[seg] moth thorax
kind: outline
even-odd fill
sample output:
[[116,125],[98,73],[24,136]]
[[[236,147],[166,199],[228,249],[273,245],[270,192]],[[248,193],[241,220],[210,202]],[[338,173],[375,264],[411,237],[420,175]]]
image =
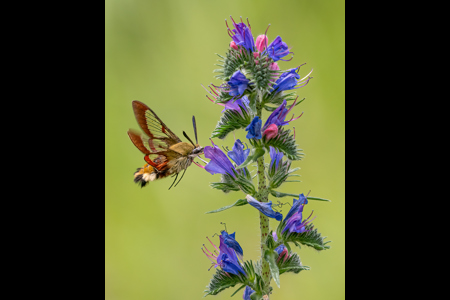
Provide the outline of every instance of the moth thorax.
[[169,149],[170,149],[179,153],[184,156],[186,156],[190,154],[193,151],[194,147],[192,144],[184,142],[180,142],[169,147]]

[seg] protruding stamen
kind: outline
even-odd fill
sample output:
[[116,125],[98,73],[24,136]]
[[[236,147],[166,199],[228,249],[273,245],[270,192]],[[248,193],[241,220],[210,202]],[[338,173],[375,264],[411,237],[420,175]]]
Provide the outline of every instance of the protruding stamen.
[[[292,117],[288,122],[294,121],[300,118],[303,114],[303,112],[296,118],[294,118],[294,114]],[[294,137],[295,139],[295,136]]]
[[216,245],[212,243],[208,237],[206,237],[214,247],[216,250],[220,252],[220,251],[216,246]]
[[[305,65],[307,63],[304,63],[300,65],[297,67],[297,74],[299,71],[301,66]],[[308,73],[307,77],[309,75]],[[301,80],[302,80],[302,79],[301,78]]]
[[248,17],[245,19],[247,19],[247,23],[249,28],[250,28],[250,32],[251,30],[251,26],[249,22]]
[[293,136],[295,140],[295,133],[296,135],[295,131],[295,127],[293,127],[294,135]]
[[302,81],[312,73],[313,69],[311,69],[311,70],[306,76],[299,80],[300,81]]

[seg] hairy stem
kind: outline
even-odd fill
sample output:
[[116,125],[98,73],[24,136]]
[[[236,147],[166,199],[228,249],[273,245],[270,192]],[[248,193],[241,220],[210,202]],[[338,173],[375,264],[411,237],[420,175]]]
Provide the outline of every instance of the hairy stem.
[[[268,294],[270,286],[270,282],[271,278],[269,265],[267,261],[263,259],[264,257],[264,253],[266,249],[266,245],[265,241],[269,232],[269,218],[264,215],[265,214],[260,213],[260,221],[261,243],[261,251],[262,269],[261,273],[263,280],[265,284],[264,291]],[[264,156],[261,156],[257,161],[258,187],[258,191],[256,195],[257,200],[261,202],[268,202],[268,190],[266,185],[266,181],[264,161]],[[257,115],[261,120],[262,114],[262,94],[263,93],[259,92],[259,98],[256,104]]]

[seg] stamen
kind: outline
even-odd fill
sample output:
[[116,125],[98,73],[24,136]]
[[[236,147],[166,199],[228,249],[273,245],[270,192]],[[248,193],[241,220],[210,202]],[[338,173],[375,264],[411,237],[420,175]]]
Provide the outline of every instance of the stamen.
[[[294,121],[301,117],[303,115],[303,111],[300,115],[299,117],[298,115],[298,117],[294,119],[294,114],[292,117],[288,122],[287,120],[288,123],[292,121]],[[295,137],[295,131],[294,133],[294,139]]]
[[[297,67],[297,74],[299,71],[301,66],[305,65],[307,63],[304,63],[300,65]],[[307,77],[309,75],[308,73]],[[303,80],[302,78],[301,80]]]
[[[311,69],[311,70],[306,76],[299,80],[300,81],[302,81],[312,73],[313,69]],[[300,66],[299,67],[300,69]]]
[[[211,102],[215,103],[215,101],[209,98],[207,94],[206,96]],[[219,104],[218,102],[217,104]]]
[[294,135],[293,136],[295,140],[295,127],[293,127]]
[[[308,84],[309,80],[313,78],[314,77],[309,77],[304,85],[293,88],[293,89],[297,89],[303,87]],[[304,82],[301,82],[297,84],[303,83]]]
[[208,255],[203,249],[204,248],[201,248],[203,252],[212,263],[214,263],[214,262],[213,258]]
[[203,85],[203,84],[200,85],[210,94],[215,98],[217,98],[213,95],[212,94],[212,93],[206,89]]
[[231,21],[232,20],[235,27],[237,27],[236,24],[236,23],[230,14]]
[[211,142],[213,145],[214,147],[215,145],[211,138],[209,138]]
[[311,190],[309,190],[306,196],[306,198],[309,194]]
[[214,247],[216,250],[220,252],[220,251],[216,246],[216,245],[212,243],[208,237],[206,237]]
[[[212,257],[214,257],[214,255],[209,251],[205,245],[204,243],[203,245],[206,250],[210,255]],[[202,247],[202,249],[203,249],[203,248]]]
[[210,86],[208,86],[211,90],[213,92],[218,96],[219,96],[215,90]]
[[292,109],[295,105],[297,101],[298,97],[299,96],[297,96],[294,102],[288,110],[285,115],[287,115]]
[[247,18],[246,17],[248,26],[250,29],[251,31],[251,26],[249,22],[248,17]]

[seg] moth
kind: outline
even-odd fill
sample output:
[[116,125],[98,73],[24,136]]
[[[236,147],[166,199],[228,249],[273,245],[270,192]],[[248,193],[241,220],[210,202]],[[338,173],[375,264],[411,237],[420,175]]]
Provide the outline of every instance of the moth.
[[132,104],[135,117],[143,133],[129,128],[127,133],[134,145],[145,155],[143,159],[147,162],[142,168],[138,168],[134,175],[134,182],[140,184],[142,188],[149,182],[164,178],[171,175],[176,176],[175,179],[169,189],[171,188],[177,179],[179,173],[184,170],[183,174],[175,186],[181,181],[187,169],[192,163],[195,158],[203,153],[204,148],[198,145],[195,117],[192,118],[196,142],[195,145],[183,130],[183,135],[188,139],[190,143],[181,141],[148,106],[142,102],[134,100]]

